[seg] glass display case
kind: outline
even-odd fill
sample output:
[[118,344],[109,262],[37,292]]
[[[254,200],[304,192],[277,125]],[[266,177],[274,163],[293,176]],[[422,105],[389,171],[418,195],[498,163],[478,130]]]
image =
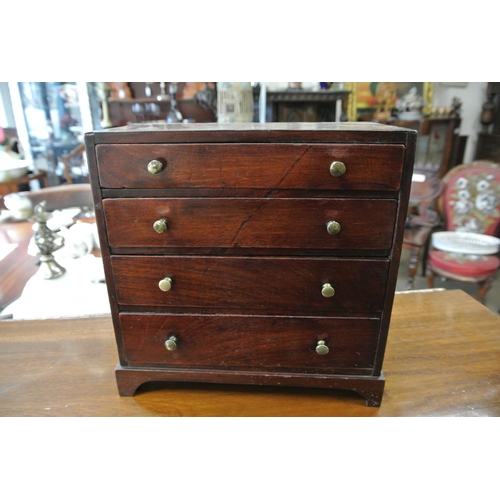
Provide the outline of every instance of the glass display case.
[[24,151],[25,157],[30,160],[34,171],[44,171],[48,173],[50,185],[55,185],[65,182],[63,156],[68,154],[83,143],[83,136],[85,132],[100,129],[98,106],[92,105],[92,102],[96,103],[95,89],[92,84],[83,82],[16,82],[9,85],[15,119],[20,142]]

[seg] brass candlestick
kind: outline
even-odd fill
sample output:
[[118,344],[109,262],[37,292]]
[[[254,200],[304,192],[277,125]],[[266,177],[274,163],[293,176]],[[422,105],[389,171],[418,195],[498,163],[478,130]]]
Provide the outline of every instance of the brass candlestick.
[[102,109],[102,119],[100,125],[104,128],[109,128],[113,126],[109,116],[108,100],[111,94],[111,87],[107,83],[103,82],[99,82],[97,85],[97,90],[99,97],[101,101]]
[[39,251],[38,254],[40,257],[40,268],[38,272],[41,273],[44,279],[54,279],[63,275],[67,270],[55,261],[53,253],[64,246],[64,238],[51,229],[47,225],[47,221],[53,216],[45,210],[46,201],[43,201],[34,207],[34,213],[30,220],[37,223],[34,238],[35,243]]

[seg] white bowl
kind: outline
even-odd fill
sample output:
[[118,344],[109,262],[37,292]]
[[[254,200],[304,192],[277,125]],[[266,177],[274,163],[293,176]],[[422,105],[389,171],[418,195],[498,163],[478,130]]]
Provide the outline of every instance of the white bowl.
[[6,208],[11,212],[12,216],[16,218],[21,219],[29,217],[32,213],[32,205],[30,199],[26,196],[21,193],[9,193],[3,197],[3,201]]
[[11,151],[6,151],[0,148],[0,182],[3,182],[18,179],[28,174],[29,162],[21,158],[21,156]]
[[28,171],[28,162],[22,161],[20,165],[16,165],[2,166],[0,164],[0,182],[4,182],[21,178],[26,175],[27,175]]
[[443,251],[456,253],[482,255],[487,255],[496,254],[500,249],[500,239],[492,236],[468,232],[456,231],[443,231],[432,234],[432,246],[437,249]]

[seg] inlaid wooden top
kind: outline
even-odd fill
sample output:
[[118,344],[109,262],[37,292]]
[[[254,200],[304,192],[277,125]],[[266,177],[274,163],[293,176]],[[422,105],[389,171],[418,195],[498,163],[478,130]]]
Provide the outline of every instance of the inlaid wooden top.
[[124,126],[90,132],[85,134],[87,142],[92,137],[96,144],[117,143],[133,144],[148,143],[177,142],[181,143],[204,142],[264,142],[264,143],[305,141],[320,142],[331,142],[334,137],[336,142],[355,143],[366,140],[366,134],[370,133],[370,141],[374,143],[381,141],[387,144],[392,143],[404,143],[408,135],[417,135],[414,130],[384,124],[365,122],[313,122],[231,123],[189,123],[171,124],[154,122],[154,123],[134,123]]
[[396,295],[384,366],[386,381],[384,397],[380,408],[366,407],[363,397],[351,392],[271,387],[170,383],[158,383],[140,388],[135,397],[122,398],[118,396],[114,374],[117,357],[113,331],[110,317],[63,320],[23,321],[0,321],[0,416],[500,416],[500,318],[461,290],[448,291],[427,291]]

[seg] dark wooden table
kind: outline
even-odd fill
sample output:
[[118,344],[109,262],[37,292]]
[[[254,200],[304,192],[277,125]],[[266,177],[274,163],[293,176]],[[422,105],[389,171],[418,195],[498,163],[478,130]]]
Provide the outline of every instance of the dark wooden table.
[[4,222],[0,224],[0,244],[17,244],[16,248],[0,261],[0,317],[2,309],[15,300],[19,298],[28,280],[35,274],[38,269],[39,258],[28,254],[27,252],[30,240],[33,234],[33,222],[25,221],[19,221],[17,222]]
[[142,386],[134,397],[118,397],[114,374],[117,358],[111,321],[109,316],[80,319],[0,322],[0,416],[500,416],[500,318],[461,290],[397,294],[384,367],[386,381],[385,395],[380,408],[367,407],[362,397],[350,392],[285,388],[171,383],[152,383]]

